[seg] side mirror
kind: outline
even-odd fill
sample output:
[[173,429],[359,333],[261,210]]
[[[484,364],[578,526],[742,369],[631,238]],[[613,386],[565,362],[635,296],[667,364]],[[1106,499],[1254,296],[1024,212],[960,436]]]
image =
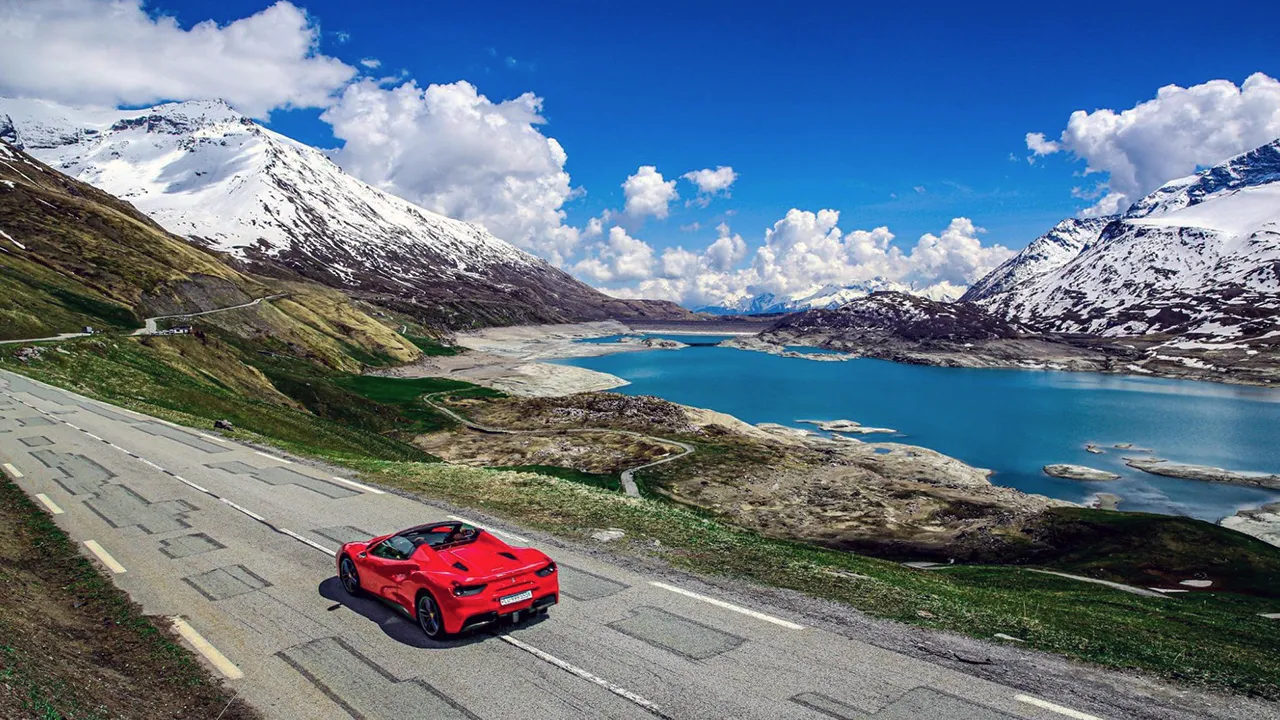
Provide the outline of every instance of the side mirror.
[[367,554],[366,552],[362,552],[357,555],[358,558],[362,559],[366,558]]

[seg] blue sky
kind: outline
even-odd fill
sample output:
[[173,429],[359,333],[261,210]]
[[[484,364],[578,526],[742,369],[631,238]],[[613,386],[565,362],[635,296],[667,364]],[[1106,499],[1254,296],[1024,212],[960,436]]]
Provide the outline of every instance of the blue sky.
[[[359,70],[358,78],[377,78],[363,104],[351,102],[349,120],[392,97],[391,89],[411,80],[420,88],[468,81],[504,113],[521,113],[510,100],[529,92],[541,99],[541,123],[525,128],[540,141],[553,137],[568,155],[566,163],[526,157],[528,147],[494,148],[466,203],[439,200],[469,175],[466,167],[434,167],[437,154],[454,140],[429,138],[440,126],[425,122],[399,140],[415,148],[384,158],[368,132],[336,158],[354,175],[441,212],[464,216],[552,259],[591,283],[622,294],[655,294],[695,303],[743,292],[796,290],[810,283],[851,281],[884,270],[905,283],[961,286],[1008,255],[990,246],[1018,249],[1059,220],[1092,206],[1121,207],[1160,183],[1266,141],[1280,120],[1279,3],[1079,3],[1031,7],[1025,4],[786,2],[504,2],[470,3],[297,1],[272,17],[265,0],[154,0],[114,34],[126,37],[105,58],[137,53],[146,78],[107,68],[70,80],[56,57],[42,75],[41,47],[15,48],[23,61],[0,69],[0,92],[111,100],[130,106],[230,92],[213,74],[256,85],[228,49],[202,44],[192,26],[211,19],[220,26],[263,20],[243,34],[284,47],[301,37],[296,56],[241,48],[254,61],[287,67],[276,93],[257,87],[232,104],[306,108],[271,112],[270,127],[312,145],[338,148],[333,115],[321,117]],[[503,152],[531,186],[556,181],[564,186],[535,202],[542,218],[534,229],[507,222],[527,207],[493,208],[494,198],[481,196],[503,181]],[[678,186],[669,217],[622,216],[624,180],[649,164]],[[62,0],[71,9],[35,24],[70,44],[44,43],[50,56],[100,41],[64,17],[78,13],[86,27],[116,23],[100,0]],[[730,165],[738,176],[727,195],[689,206],[697,191],[681,174]],[[746,278],[726,276],[758,263],[768,228],[774,228],[775,256],[830,246]],[[208,74],[146,57],[149,44],[199,52]],[[675,247],[702,254],[726,220],[732,237],[718,262],[678,254]],[[907,255],[930,232],[949,259],[887,257],[895,250]],[[895,238],[869,237],[874,253],[858,255],[853,233],[887,225]],[[1128,113],[1170,83],[1192,89],[1177,98]],[[1028,132],[1046,134],[1045,153],[1028,162]],[[796,276],[833,258],[838,252],[844,271]],[[1092,118],[1064,135],[1071,112],[1102,110]],[[591,218],[603,220],[603,234],[585,233]],[[317,63],[338,63],[349,75],[320,70]],[[560,233],[554,243],[528,239],[540,232]],[[1109,169],[1135,176],[1107,185]],[[860,272],[855,256],[878,259]],[[1118,130],[1109,111],[1127,114]],[[399,174],[378,174],[393,159]],[[1255,72],[1269,76],[1242,90]],[[347,123],[339,135],[367,131]],[[1086,164],[1104,172],[1081,178]],[[969,218],[982,233],[953,219]]]
[[[1255,71],[1280,72],[1279,3],[1201,3],[1073,3],[1055,12],[1020,4],[930,3],[874,4],[831,2],[461,3],[419,2],[354,3],[316,0],[303,4],[324,30],[322,50],[349,62],[376,56],[387,70],[404,70],[421,84],[469,80],[494,101],[531,91],[545,99],[546,133],[564,145],[573,182],[588,194],[568,207],[572,222],[622,204],[621,182],[641,164],[654,164],[669,178],[695,168],[730,164],[740,175],[729,201],[717,200],[706,210],[675,208],[669,222],[651,227],[644,238],[657,247],[691,241],[678,227],[697,220],[709,228],[724,210],[737,210],[734,227],[756,235],[793,207],[839,209],[846,225],[866,228],[887,224],[901,243],[940,229],[953,217],[964,214],[989,231],[983,239],[1016,248],[1087,203],[1071,198],[1080,164],[1056,157],[1034,166],[1008,156],[1026,157],[1025,132],[1057,133],[1074,109],[1128,108],[1167,84],[1193,85],[1219,77],[1239,82]],[[226,22],[262,10],[262,2],[168,2],[161,6],[186,23],[211,18]],[[313,145],[335,143],[316,111],[277,113],[272,126]]]

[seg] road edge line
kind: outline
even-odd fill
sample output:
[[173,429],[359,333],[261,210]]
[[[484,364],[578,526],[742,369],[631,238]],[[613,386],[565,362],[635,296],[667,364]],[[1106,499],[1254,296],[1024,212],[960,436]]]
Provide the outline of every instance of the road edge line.
[[704,602],[745,615],[793,630],[804,630],[805,626],[731,603],[660,582],[650,580],[649,585]]
[[95,540],[85,540],[83,544],[114,574],[122,574],[127,572],[126,568],[121,564],[106,550]]
[[1102,718],[1079,711],[1028,695],[1020,694],[1015,696],[1015,700],[1069,717],[1075,720],[1102,720]]
[[65,511],[60,507],[50,498],[45,493],[38,493],[34,496],[48,509],[51,514],[55,515],[64,514]]
[[181,617],[174,616],[170,618],[172,624],[175,630],[226,677],[232,680],[244,678],[244,673],[222,653]]

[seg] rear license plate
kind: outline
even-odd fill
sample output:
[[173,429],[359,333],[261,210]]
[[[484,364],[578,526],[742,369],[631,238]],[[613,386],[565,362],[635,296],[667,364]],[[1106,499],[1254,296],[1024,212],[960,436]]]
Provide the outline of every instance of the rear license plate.
[[531,599],[533,594],[531,589],[520,593],[500,598],[499,601],[500,605],[504,606],[520,602]]

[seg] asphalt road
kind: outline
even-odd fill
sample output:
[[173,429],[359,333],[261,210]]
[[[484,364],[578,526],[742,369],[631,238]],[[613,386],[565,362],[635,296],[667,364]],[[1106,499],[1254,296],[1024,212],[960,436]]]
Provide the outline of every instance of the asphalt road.
[[[178,629],[243,698],[273,718],[692,718],[862,720],[1126,717],[1150,684],[1114,675],[1114,683],[1076,698],[1069,688],[1050,699],[952,667],[889,650],[828,629],[829,622],[761,602],[744,602],[693,581],[646,575],[575,549],[539,542],[560,564],[563,599],[546,620],[439,644],[428,642],[409,618],[375,601],[349,598],[335,577],[332,553],[343,540],[369,537],[453,514],[448,510],[351,482],[347,476],[105,405],[0,371],[0,467],[55,514],[56,519],[149,613],[178,617]],[[1212,713],[1221,717],[1270,718],[1273,706],[1223,699]],[[1203,709],[1190,700],[1141,714],[1153,717],[1198,717]],[[535,534],[504,526],[505,540],[522,545]]]

